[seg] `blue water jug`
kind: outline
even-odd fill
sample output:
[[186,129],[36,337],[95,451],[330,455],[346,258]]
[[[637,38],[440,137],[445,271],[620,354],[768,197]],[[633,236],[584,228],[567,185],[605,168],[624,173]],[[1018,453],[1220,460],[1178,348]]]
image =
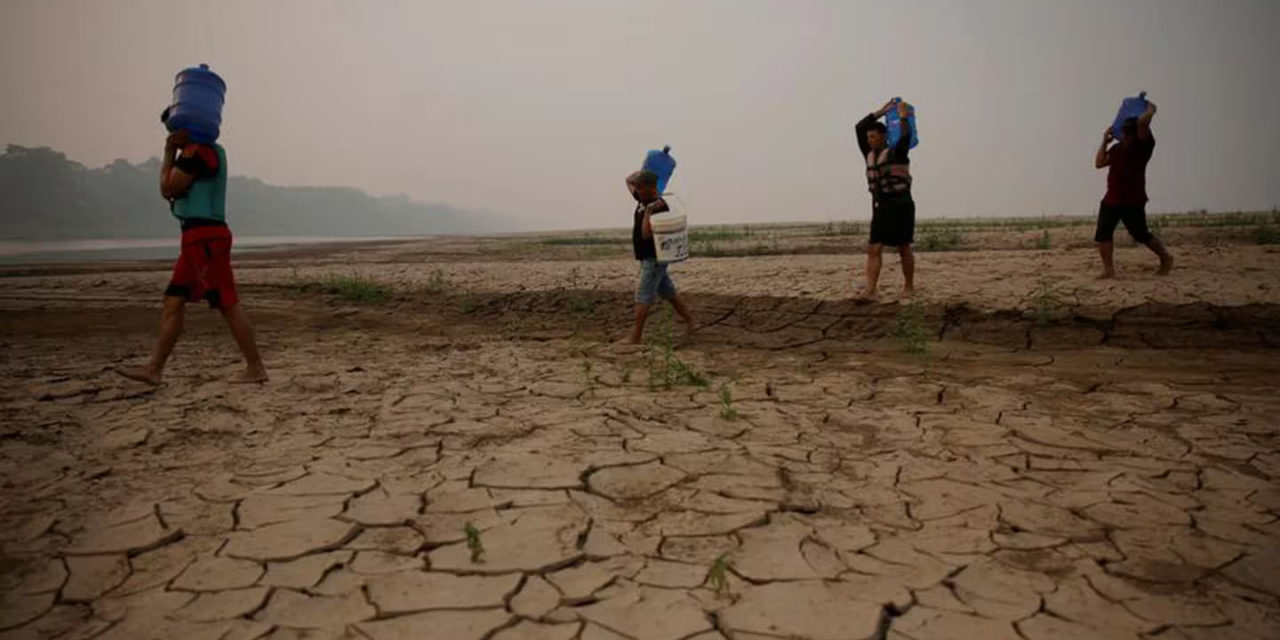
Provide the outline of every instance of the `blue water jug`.
[[187,130],[192,140],[199,143],[210,144],[216,141],[220,134],[221,113],[224,102],[226,87],[225,82],[204,63],[197,67],[187,68],[177,74],[173,91],[173,103],[169,109],[165,124],[169,131]]
[[658,193],[666,192],[666,187],[674,172],[677,162],[670,154],[671,146],[667,145],[661,150],[650,150],[645,157],[642,169],[654,172],[658,177]]
[[1146,98],[1146,92],[1142,91],[1138,96],[1125,98],[1122,103],[1113,124],[1112,131],[1116,140],[1120,140],[1123,136],[1122,127],[1124,121],[1130,118],[1136,118],[1142,116],[1147,109],[1148,105]]
[[[891,147],[895,146],[901,138],[901,133],[900,118],[897,111],[897,104],[903,100],[899,97],[893,99],[893,107],[886,114],[886,122],[888,146]],[[919,143],[914,106],[907,117],[907,121],[910,128],[911,137],[909,148],[915,148]]]

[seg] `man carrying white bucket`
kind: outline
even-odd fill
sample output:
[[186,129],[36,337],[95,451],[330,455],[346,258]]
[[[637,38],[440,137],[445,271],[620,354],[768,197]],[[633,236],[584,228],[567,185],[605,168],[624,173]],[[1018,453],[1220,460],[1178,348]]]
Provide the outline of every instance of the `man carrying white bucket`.
[[638,344],[642,341],[644,327],[651,307],[660,298],[668,301],[686,326],[686,331],[692,331],[695,325],[693,316],[679,294],[668,273],[668,263],[659,260],[654,240],[652,216],[671,210],[658,191],[659,176],[652,171],[642,170],[632,173],[626,180],[627,188],[638,203],[633,218],[632,243],[635,257],[640,263],[640,272],[635,297],[634,327],[630,335],[621,341],[626,344]]

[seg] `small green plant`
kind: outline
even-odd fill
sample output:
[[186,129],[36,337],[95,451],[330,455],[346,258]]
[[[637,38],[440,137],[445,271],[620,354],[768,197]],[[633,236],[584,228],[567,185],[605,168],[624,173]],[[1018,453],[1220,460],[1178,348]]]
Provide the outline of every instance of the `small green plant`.
[[460,310],[463,314],[470,315],[476,313],[480,308],[480,303],[475,297],[468,295],[460,302]]
[[571,312],[579,314],[590,313],[594,308],[594,302],[589,298],[580,294],[575,294],[570,296],[568,303],[568,307]]
[[963,242],[963,236],[957,229],[948,227],[935,229],[925,234],[923,240],[920,244],[920,248],[925,251],[951,251],[958,250]]
[[651,334],[648,353],[649,377],[649,386],[652,391],[660,387],[668,389],[678,385],[688,385],[705,389],[710,383],[695,368],[682,361],[674,355],[674,344],[673,321],[671,309],[664,304],[659,314],[656,330]]
[[624,384],[629,384],[631,380],[632,372],[632,368],[628,365],[623,365],[620,376],[621,380]]
[[901,310],[897,318],[895,335],[902,341],[904,352],[914,355],[927,355],[929,334],[925,331],[923,306],[918,300],[913,300]]
[[820,228],[817,235],[822,236],[844,236],[861,235],[862,230],[859,224],[846,221],[842,221],[838,223],[829,221],[824,226]]
[[1280,229],[1270,224],[1266,224],[1255,227],[1253,235],[1255,242],[1260,245],[1265,245],[1280,244]]
[[694,253],[702,257],[723,257],[728,255],[728,252],[714,242],[704,242],[696,246],[699,247],[692,253]]
[[464,532],[466,536],[466,543],[470,553],[470,559],[472,563],[478,563],[483,561],[482,558],[485,550],[480,535],[481,531],[468,521],[464,527]]
[[442,269],[434,269],[429,276],[426,283],[426,289],[428,293],[437,294],[444,293],[449,287],[449,283],[447,278]]
[[723,228],[714,228],[710,229],[695,229],[688,232],[689,242],[694,242],[727,241],[740,239],[748,236],[750,232]]
[[1031,304],[1035,317],[1037,325],[1044,326],[1051,324],[1059,318],[1059,310],[1067,304],[1065,298],[1059,289],[1046,279],[1041,279],[1031,297]]
[[738,412],[732,405],[732,392],[727,383],[719,388],[719,398],[721,405],[720,414],[723,419],[728,420],[734,420],[738,416]]
[[1051,238],[1049,230],[1045,229],[1040,237],[1036,240],[1036,248],[1040,250],[1049,250],[1051,247]]
[[712,589],[719,595],[728,591],[729,587],[727,576],[730,565],[727,554],[722,554],[713,561],[707,576],[707,582]]
[[330,275],[319,281],[305,282],[298,285],[302,291],[313,291],[336,296],[344,301],[367,304],[381,304],[391,299],[391,293],[389,287],[364,276],[353,274],[351,275]]
[[594,364],[589,360],[585,359],[581,362],[580,369],[583,377],[584,387],[589,391],[594,390],[595,379],[594,372]]
[[703,375],[690,365],[678,359],[673,357],[669,366],[669,376],[673,384],[693,386],[699,388],[707,388],[709,383]]

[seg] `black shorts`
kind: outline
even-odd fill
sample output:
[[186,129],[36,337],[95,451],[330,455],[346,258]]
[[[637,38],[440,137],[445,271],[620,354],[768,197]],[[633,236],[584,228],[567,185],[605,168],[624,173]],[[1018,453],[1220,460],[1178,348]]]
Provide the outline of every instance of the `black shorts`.
[[873,213],[870,228],[870,243],[892,246],[910,245],[914,242],[915,208],[913,198],[904,198],[880,200],[873,204]]
[[1111,205],[1102,202],[1099,211],[1097,225],[1094,238],[1095,242],[1112,242],[1117,224],[1122,222],[1130,236],[1138,243],[1146,245],[1153,237],[1148,227],[1145,210],[1145,204],[1133,204]]

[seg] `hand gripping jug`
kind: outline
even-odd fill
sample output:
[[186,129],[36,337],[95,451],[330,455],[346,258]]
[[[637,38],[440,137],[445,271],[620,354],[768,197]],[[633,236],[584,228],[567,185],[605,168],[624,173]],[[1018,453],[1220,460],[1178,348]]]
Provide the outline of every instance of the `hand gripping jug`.
[[221,113],[224,103],[226,83],[204,63],[196,67],[187,68],[177,74],[173,91],[173,103],[168,110],[165,125],[169,131],[187,130],[192,141],[209,145],[216,141],[220,134]]

